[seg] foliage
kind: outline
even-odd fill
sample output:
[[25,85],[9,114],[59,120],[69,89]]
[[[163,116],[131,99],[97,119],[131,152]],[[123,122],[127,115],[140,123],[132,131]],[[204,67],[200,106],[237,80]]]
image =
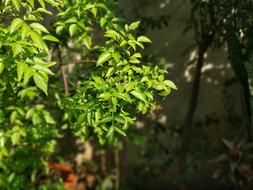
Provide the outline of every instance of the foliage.
[[250,143],[241,142],[237,143],[228,141],[224,139],[223,138],[223,142],[227,149],[224,154],[220,155],[217,159],[212,160],[212,164],[219,164],[219,169],[215,172],[214,177],[217,178],[224,183],[233,184],[236,188],[237,189],[251,189],[253,184],[252,180],[253,172],[252,167],[250,163],[252,162],[252,153],[251,155],[252,148],[252,144]]
[[[166,71],[156,67],[145,66],[141,62],[141,49],[145,49],[143,44],[152,42],[145,36],[135,36],[134,32],[141,22],[136,22],[124,25],[121,19],[117,18],[114,9],[115,2],[102,0],[61,0],[57,1],[49,0],[28,1],[18,0],[3,0],[0,4],[0,17],[1,21],[0,28],[0,120],[0,171],[0,189],[33,189],[41,186],[41,189],[50,189],[51,183],[49,179],[47,166],[57,140],[60,136],[62,126],[71,128],[78,137],[86,138],[95,133],[98,137],[100,143],[114,142],[116,132],[126,137],[126,129],[134,122],[136,113],[145,113],[155,108],[155,102],[154,97],[157,91],[162,97],[168,95],[171,89],[176,89],[174,83],[164,77]],[[96,60],[96,64],[89,67],[88,73],[84,78],[82,70],[74,74],[79,76],[77,80],[71,81],[73,90],[68,93],[67,88],[70,82],[65,76],[67,71],[71,74],[61,53],[64,50],[71,52],[70,42],[75,47],[82,57],[91,57]],[[63,94],[59,80],[53,79],[61,75],[63,76],[65,92],[70,94]],[[99,31],[101,40],[96,40],[95,35]],[[57,61],[54,51],[58,52]],[[60,66],[61,72],[57,71]]]

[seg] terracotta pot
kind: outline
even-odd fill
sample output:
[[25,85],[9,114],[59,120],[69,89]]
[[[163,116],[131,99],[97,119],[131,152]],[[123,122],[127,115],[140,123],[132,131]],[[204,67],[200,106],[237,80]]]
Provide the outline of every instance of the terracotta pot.
[[77,181],[77,176],[74,172],[69,164],[65,163],[51,163],[49,166],[51,170],[53,170],[59,172],[64,176],[65,176],[64,179],[64,187],[68,190],[75,190],[76,185]]

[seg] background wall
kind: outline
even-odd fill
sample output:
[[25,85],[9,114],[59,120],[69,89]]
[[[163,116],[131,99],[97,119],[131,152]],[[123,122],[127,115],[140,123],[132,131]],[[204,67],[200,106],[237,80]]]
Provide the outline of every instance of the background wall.
[[[164,26],[159,29],[148,29],[146,35],[151,38],[153,42],[148,49],[148,53],[156,55],[160,63],[154,62],[153,64],[163,64],[169,72],[168,78],[174,81],[178,87],[178,90],[172,93],[167,99],[160,102],[161,108],[155,115],[150,114],[147,118],[140,119],[147,131],[151,130],[154,125],[152,122],[160,121],[169,131],[158,136],[163,145],[171,149],[182,142],[177,138],[177,135],[169,132],[170,128],[179,128],[183,121],[188,108],[195,65],[190,63],[197,54],[197,49],[193,47],[194,43],[194,35],[192,30],[185,32],[186,24],[190,16],[191,7],[189,1],[167,0],[147,1],[137,0],[122,1],[119,4],[126,19],[131,21],[138,20],[139,17],[158,18],[162,15],[168,15],[168,25]],[[235,130],[230,127],[229,115],[242,115],[242,110],[240,96],[240,86],[234,85],[225,89],[226,82],[234,77],[233,73],[227,60],[226,47],[221,50],[210,50],[206,55],[206,60],[202,72],[201,84],[197,110],[194,119],[195,124],[192,133],[192,138],[206,139],[207,141],[212,142],[212,147],[209,147],[211,154],[210,160],[219,154],[221,150],[221,138],[229,138],[229,131]],[[198,168],[191,181],[186,189],[217,189],[217,183],[213,183],[214,179],[211,178],[214,169],[212,165],[204,164]],[[145,185],[145,189],[151,188],[152,189],[168,189],[172,176],[180,170],[180,160],[179,160],[160,173],[160,175],[152,179]],[[122,154],[122,162],[125,179],[135,178],[132,171],[128,169],[135,165],[139,165],[139,154],[138,149],[134,151],[134,146],[125,148]],[[208,122],[208,118],[218,118],[219,122]],[[234,105],[230,110],[228,115],[228,108],[225,106],[230,103]],[[154,162],[162,160],[158,152]]]

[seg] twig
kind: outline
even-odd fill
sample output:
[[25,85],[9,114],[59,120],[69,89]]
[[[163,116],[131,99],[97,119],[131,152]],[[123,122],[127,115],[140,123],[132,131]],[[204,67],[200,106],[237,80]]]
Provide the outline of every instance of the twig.
[[66,65],[77,64],[90,63],[96,63],[96,60],[74,60],[76,61],[66,62],[62,62],[61,65]]

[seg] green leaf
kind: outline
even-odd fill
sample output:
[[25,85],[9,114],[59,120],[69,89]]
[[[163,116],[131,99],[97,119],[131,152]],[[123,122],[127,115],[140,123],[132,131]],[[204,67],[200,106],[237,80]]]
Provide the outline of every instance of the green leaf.
[[31,26],[30,27],[38,30],[46,33],[50,33],[48,31],[42,24],[38,23],[33,23],[29,25]]
[[101,119],[99,123],[101,124],[104,123],[111,122],[112,120],[112,116],[110,115],[105,115],[107,116],[103,117],[103,119]]
[[136,43],[131,40],[129,40],[128,43],[136,52]]
[[97,66],[99,66],[103,64],[104,62],[108,61],[111,57],[111,53],[107,52],[103,52],[99,57],[97,62]]
[[26,38],[29,33],[31,29],[27,24],[23,24],[21,31],[21,36],[23,40],[25,38],[25,36]]
[[107,21],[106,18],[102,17],[100,20],[100,26],[103,27]]
[[4,62],[0,62],[0,75],[2,73],[5,67],[3,63]]
[[110,77],[115,71],[114,67],[110,67],[106,73],[105,77]]
[[42,8],[45,8],[45,5],[44,0],[38,0],[39,3]]
[[71,24],[69,28],[69,32],[71,37],[75,34],[78,28],[77,24]]
[[106,138],[111,138],[113,136],[114,132],[114,128],[115,127],[111,126],[108,131],[107,136],[106,134]]
[[133,53],[135,54],[131,57],[137,58],[141,58],[143,56],[139,53]]
[[37,87],[43,91],[46,95],[48,94],[47,91],[48,78],[47,75],[41,72],[36,72],[33,74],[33,78],[35,83]]
[[139,91],[135,90],[134,90],[130,92],[131,94],[140,100],[144,101],[145,102],[146,102],[146,98],[144,94]]
[[23,48],[22,48],[21,44],[17,43],[13,43],[12,45],[13,57],[16,57],[19,53],[23,52]]
[[39,33],[35,32],[36,31],[31,31],[30,34],[30,36],[32,40],[38,47],[47,51],[48,51],[48,49],[46,45],[42,39]]
[[16,132],[11,135],[11,140],[13,145],[17,145],[19,143],[20,139],[20,133],[18,132]]
[[76,23],[77,21],[75,17],[72,17],[68,19],[65,23]]
[[92,126],[92,112],[88,112],[87,117],[87,121],[88,125]]
[[38,12],[44,13],[52,15],[52,12],[49,11],[44,8],[39,8],[35,11]]
[[105,36],[111,38],[116,39],[122,36],[120,34],[114,30],[109,30],[105,32],[107,33],[103,36]]
[[38,65],[34,65],[33,67],[35,70],[42,71],[45,73],[49,74],[50,75],[54,75],[54,74],[51,70],[46,67],[42,65],[36,64]]
[[54,121],[53,117],[50,116],[48,112],[45,112],[44,116],[45,120],[48,124],[56,124],[55,119]]
[[96,7],[93,7],[91,10],[91,11],[93,14],[95,18],[97,14],[97,10],[98,11]]
[[164,84],[169,87],[173,89],[177,90],[177,88],[175,84],[171,81],[170,80],[167,80],[163,81]]
[[31,77],[32,77],[35,72],[35,70],[31,67],[29,67],[25,70],[24,75],[24,84],[26,85],[29,81]]
[[90,51],[92,43],[92,38],[90,36],[87,36],[84,38],[84,42],[86,46]]
[[136,83],[131,81],[125,85],[125,88],[127,92],[131,91],[135,86]]
[[5,6],[9,5],[10,1],[11,0],[5,0]]
[[17,71],[18,81],[21,81],[23,75],[28,66],[25,62],[18,62],[17,65]]
[[124,136],[127,136],[125,132],[122,128],[115,126],[114,125],[114,129],[120,134]]
[[64,26],[60,25],[61,26],[57,26],[56,31],[57,34],[61,34],[61,33],[64,28]]
[[44,35],[42,39],[45,40],[55,42],[60,42],[57,38],[51,35],[45,35],[45,37]]
[[24,23],[24,21],[23,20],[19,18],[15,18],[12,22],[10,28],[10,33],[12,33],[20,28]]
[[137,29],[140,23],[140,21],[135,22],[131,23],[129,27],[128,26],[128,30],[133,30]]
[[144,36],[141,36],[137,38],[138,43],[139,42],[150,43],[152,42],[148,37]]
[[14,5],[17,9],[18,11],[19,9],[19,2],[16,0],[11,0]]
[[26,20],[33,21],[38,21],[39,19],[33,14],[29,14],[28,13],[27,18]]
[[139,64],[141,62],[137,59],[132,57],[132,58],[129,59],[129,63]]

